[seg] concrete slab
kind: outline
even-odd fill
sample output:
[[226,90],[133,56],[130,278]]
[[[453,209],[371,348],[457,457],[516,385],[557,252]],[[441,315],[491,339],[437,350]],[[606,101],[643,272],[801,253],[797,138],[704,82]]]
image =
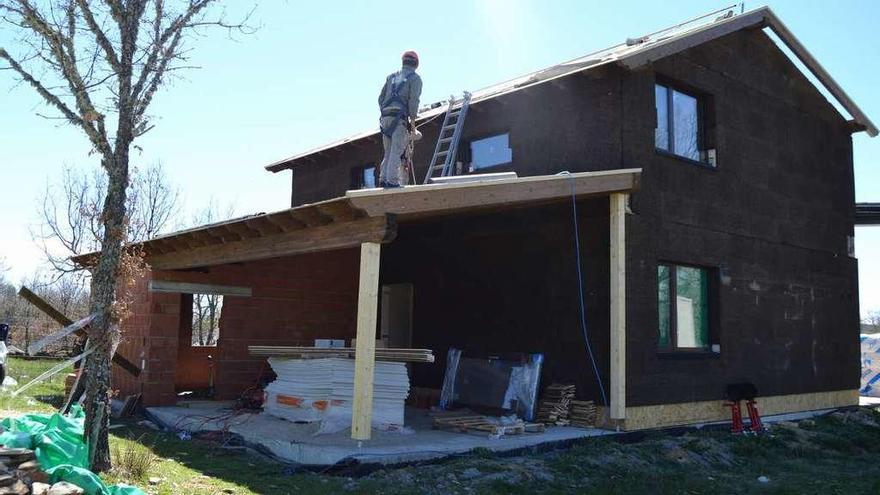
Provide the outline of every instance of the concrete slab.
[[373,430],[373,439],[361,442],[350,439],[350,430],[329,434],[317,434],[318,423],[297,424],[264,414],[246,413],[236,414],[232,410],[213,407],[158,407],[146,408],[149,414],[168,429],[192,431],[228,431],[240,436],[246,444],[259,447],[288,462],[316,466],[328,466],[344,461],[354,460],[364,463],[394,464],[440,458],[483,448],[498,452],[514,450],[556,442],[562,442],[615,433],[607,430],[567,427],[551,427],[542,433],[529,433],[492,438],[483,434],[456,433],[431,429],[431,419],[424,410],[406,409],[406,421],[411,433]]
[[[550,427],[543,433],[514,435],[494,438],[481,434],[457,433],[431,429],[431,419],[425,410],[406,408],[406,421],[411,433],[373,430],[373,439],[361,442],[350,439],[350,430],[329,434],[318,434],[318,423],[304,424],[294,423],[265,414],[253,413],[237,413],[225,405],[208,403],[190,403],[183,407],[147,407],[148,414],[163,426],[174,431],[185,430],[191,433],[199,431],[227,431],[240,436],[246,444],[268,452],[287,462],[312,466],[329,466],[345,461],[388,465],[442,458],[482,448],[497,452],[503,452],[593,437],[621,434],[615,431],[567,427]],[[830,413],[831,409],[766,416],[761,419],[765,425],[781,421],[796,421]],[[691,424],[684,427],[699,429],[711,426],[724,425],[730,422]]]

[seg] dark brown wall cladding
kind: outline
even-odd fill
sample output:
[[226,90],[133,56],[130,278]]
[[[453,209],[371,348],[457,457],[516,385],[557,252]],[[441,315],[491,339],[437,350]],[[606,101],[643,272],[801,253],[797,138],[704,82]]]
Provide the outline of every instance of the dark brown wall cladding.
[[[564,381],[577,383],[580,397],[599,399],[598,385],[588,358],[581,329],[571,203],[443,220],[400,227],[396,241],[382,247],[381,283],[412,283],[414,296],[413,327],[413,347],[434,349],[437,365],[413,364],[413,382],[416,386],[441,387],[447,351],[451,347],[461,348],[475,356],[496,355],[500,353],[544,353],[543,382]],[[608,327],[609,323],[608,202],[605,198],[578,202],[578,214],[588,331],[606,389],[608,385]]]
[[[847,255],[847,237],[853,233],[854,200],[851,138],[845,121],[762,30],[743,30],[632,71],[611,67],[575,75],[474,105],[467,121],[462,150],[469,139],[509,131],[514,163],[499,170],[515,170],[520,176],[631,167],[643,168],[642,189],[632,197],[628,228],[627,402],[630,406],[720,398],[726,383],[752,380],[765,395],[858,388],[858,302],[856,261]],[[383,277],[424,280],[426,294],[416,298],[417,344],[435,348],[442,360],[444,349],[458,340],[483,349],[544,349],[548,354],[547,377],[569,378],[588,388],[590,375],[570,310],[572,277],[562,220],[523,213],[401,227],[400,237],[386,248]],[[684,358],[657,354],[657,261],[681,262],[712,267],[717,278],[715,342],[722,348],[719,356]],[[717,167],[712,169],[654,151],[654,82],[659,79],[688,87],[708,96],[707,140],[717,151]],[[333,150],[294,170],[293,191],[294,205],[342,195],[351,183],[351,168],[379,161],[381,142],[366,141]],[[605,259],[591,269],[596,297],[590,310],[594,336],[599,324],[607,332],[607,302]],[[436,122],[424,128],[425,138],[417,148],[416,163],[425,166],[436,140]],[[462,245],[431,258],[426,255],[437,238],[442,246]],[[437,384],[438,375],[424,371],[416,379]],[[485,239],[483,228],[513,231]],[[590,251],[607,255],[604,238]]]

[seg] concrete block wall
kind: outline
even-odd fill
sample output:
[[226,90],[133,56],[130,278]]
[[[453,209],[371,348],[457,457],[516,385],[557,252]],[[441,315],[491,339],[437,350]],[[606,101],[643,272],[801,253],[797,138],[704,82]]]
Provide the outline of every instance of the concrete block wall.
[[[316,338],[352,339],[355,334],[359,256],[357,249],[349,249],[255,262],[209,267],[196,271],[157,271],[150,274],[150,279],[252,287],[253,297],[225,297],[220,320],[220,338],[214,353],[216,398],[222,400],[235,399],[268,369],[264,358],[248,356],[248,345],[312,345]],[[181,306],[182,294],[150,293],[145,280],[139,287],[135,314],[122,324],[126,340],[120,348],[123,352],[143,352],[146,368],[140,380],[131,380],[120,370],[114,372],[114,388],[124,393],[143,392],[145,405],[169,405],[176,401],[176,386],[185,382],[187,377],[178,375],[178,362],[196,355],[181,347],[189,340],[180,333],[189,329],[188,308]],[[189,366],[199,366],[199,362],[189,362]]]

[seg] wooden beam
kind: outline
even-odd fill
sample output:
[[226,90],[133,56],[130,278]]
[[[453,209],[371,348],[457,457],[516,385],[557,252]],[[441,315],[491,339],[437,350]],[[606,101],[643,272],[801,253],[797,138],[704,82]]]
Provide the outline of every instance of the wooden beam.
[[245,220],[245,224],[250,228],[259,231],[262,236],[276,234],[283,231],[280,227],[266,220],[266,217],[256,217]]
[[307,207],[303,208],[299,208],[288,210],[292,217],[310,227],[323,225],[327,225],[333,221],[332,217],[324,214],[314,207]]
[[346,201],[327,201],[329,202],[319,203],[314,205],[320,213],[329,217],[334,221],[350,221],[364,216],[366,215],[362,211],[352,207],[350,203]]
[[234,223],[226,224],[225,227],[232,232],[238,235],[243,239],[259,237],[262,235],[258,230],[253,229],[248,226],[243,222],[238,222]]
[[355,368],[351,434],[354,440],[369,440],[371,436],[371,428],[375,356],[375,345],[377,318],[381,245],[372,241],[361,244],[356,348],[355,353]]
[[[31,291],[27,287],[22,286],[18,294],[39,309],[45,314],[58,323],[65,327],[70,325],[74,322],[65,315],[60,312],[39,296]],[[129,361],[119,354],[115,353],[112,358],[112,362],[118,365],[124,370],[133,376],[138,377],[141,372],[140,368]],[[75,331],[76,335],[83,336],[87,335],[87,328]]]
[[626,416],[626,264],[625,221],[627,199],[627,195],[623,193],[616,193],[610,195],[610,325],[610,419],[615,420],[623,420]]
[[263,237],[250,238],[214,246],[208,246],[156,256],[147,256],[146,260],[154,270],[173,270],[273,258],[313,252],[355,247],[364,242],[384,243],[393,240],[396,235],[396,223],[392,216],[380,216],[304,229]]
[[284,232],[301,229],[306,227],[305,223],[297,220],[287,212],[282,212],[284,213],[267,215],[266,220],[276,226]]
[[149,292],[171,293],[202,294],[245,297],[252,297],[252,289],[249,287],[229,286],[210,284],[191,283],[167,281],[155,280],[151,280],[148,285]]
[[628,192],[638,188],[641,169],[623,169],[607,171],[574,173],[566,176],[561,175],[526,177],[476,182],[438,184],[392,189],[347,191],[346,195],[354,207],[364,210],[370,216],[389,213],[397,215],[399,220],[405,220],[468,211],[502,209],[518,205],[539,204],[556,201],[570,201],[572,190],[577,197],[603,196],[616,192]]

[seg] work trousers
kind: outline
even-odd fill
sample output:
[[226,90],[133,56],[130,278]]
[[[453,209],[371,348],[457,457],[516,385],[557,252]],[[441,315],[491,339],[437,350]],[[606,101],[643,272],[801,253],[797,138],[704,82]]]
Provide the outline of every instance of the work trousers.
[[[409,142],[410,136],[405,124],[401,119],[397,124],[390,137],[383,133],[384,156],[381,163],[379,179],[380,183],[385,183],[389,185],[402,185],[407,183],[407,173],[404,166],[403,157]],[[381,117],[380,122],[382,129],[390,128],[394,123],[395,117]]]

